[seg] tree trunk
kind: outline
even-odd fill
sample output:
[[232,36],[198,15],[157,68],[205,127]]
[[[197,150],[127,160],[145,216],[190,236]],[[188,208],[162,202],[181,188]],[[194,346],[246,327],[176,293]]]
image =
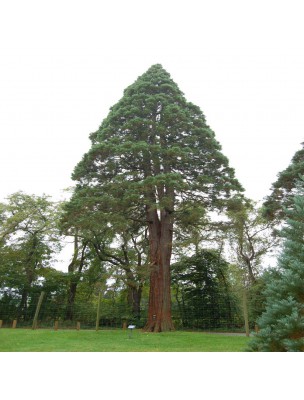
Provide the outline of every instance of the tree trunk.
[[150,250],[150,267],[151,265],[150,280],[149,305],[148,310],[148,319],[144,331],[158,332],[174,330],[173,323],[171,317],[171,298],[170,275],[170,262],[172,250],[173,224],[172,217],[168,211],[162,211],[160,220],[156,210],[148,211],[149,240]]
[[67,303],[67,307],[66,311],[65,320],[68,320],[72,321],[74,317],[74,305],[76,294],[78,282],[71,282],[70,285],[68,295]]
[[141,312],[140,307],[141,298],[142,290],[142,286],[141,286],[138,288],[133,286],[129,286],[128,289],[128,301],[130,308],[131,306],[132,313],[136,321],[139,321],[140,319]]
[[[227,318],[229,322],[228,323],[228,327],[230,328],[233,326],[232,311],[231,303],[230,298],[230,294],[229,287],[227,283],[226,277],[221,268],[219,268],[219,273],[221,276],[225,289],[226,299],[225,299],[227,307]],[[219,255],[220,257],[220,254]]]
[[25,287],[22,291],[22,294],[20,303],[18,309],[17,316],[19,320],[22,316],[23,317],[25,321],[27,318],[27,313],[28,309],[27,305],[28,297],[28,291]]
[[32,240],[31,248],[28,255],[25,261],[25,265],[26,283],[22,291],[22,295],[19,307],[18,308],[18,318],[19,320],[22,316],[24,320],[28,320],[28,298],[31,291],[31,286],[34,279],[34,272],[36,268],[35,256],[35,252],[38,244],[38,240],[35,234]]
[[84,242],[82,245],[80,260],[78,260],[79,249],[78,238],[77,234],[75,234],[74,241],[74,251],[73,258],[71,262],[68,267],[68,270],[70,274],[70,282],[68,292],[67,303],[67,307],[66,311],[65,320],[73,320],[74,314],[74,305],[77,289],[78,284],[80,280],[81,273],[84,265],[85,257],[85,251],[87,246],[87,242]]
[[256,283],[256,279],[254,275],[251,263],[251,260],[247,258],[245,261],[246,264],[248,269],[249,276],[249,280],[251,284],[252,284]]

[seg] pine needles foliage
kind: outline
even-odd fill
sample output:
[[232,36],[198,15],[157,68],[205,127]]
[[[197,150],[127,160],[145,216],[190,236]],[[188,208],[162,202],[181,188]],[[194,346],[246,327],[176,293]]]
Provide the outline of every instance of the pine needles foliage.
[[288,218],[286,225],[282,230],[281,234],[284,239],[284,246],[280,257],[279,257],[277,270],[269,274],[265,291],[266,299],[266,310],[257,321],[260,330],[254,337],[250,344],[250,351],[282,352],[287,351],[304,351],[304,187],[303,180],[301,180],[293,199],[293,205],[290,209],[286,211]]

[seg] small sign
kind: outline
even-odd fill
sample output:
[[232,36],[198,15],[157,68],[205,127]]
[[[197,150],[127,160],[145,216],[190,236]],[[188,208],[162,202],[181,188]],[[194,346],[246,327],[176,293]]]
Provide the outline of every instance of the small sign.
[[134,325],[130,325],[129,324],[128,329],[135,329],[136,326]]

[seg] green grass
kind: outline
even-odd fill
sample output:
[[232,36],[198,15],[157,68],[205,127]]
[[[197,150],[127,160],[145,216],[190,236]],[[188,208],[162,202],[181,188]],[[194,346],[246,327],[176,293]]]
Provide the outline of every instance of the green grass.
[[140,330],[134,330],[129,338],[129,332],[122,330],[101,330],[97,332],[89,330],[60,330],[56,331],[43,329],[36,330],[26,329],[6,329],[2,328],[0,331],[0,351],[3,352],[240,352],[244,351],[248,343],[249,338],[242,336],[232,336],[195,332],[185,332],[181,331],[161,333],[146,333]]

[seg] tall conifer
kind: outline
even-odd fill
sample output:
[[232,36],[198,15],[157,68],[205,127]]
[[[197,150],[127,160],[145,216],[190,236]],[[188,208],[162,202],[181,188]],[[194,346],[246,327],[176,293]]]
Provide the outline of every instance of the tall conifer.
[[266,306],[266,310],[257,322],[260,328],[260,332],[255,336],[250,346],[253,351],[304,351],[304,190],[302,186],[294,197],[293,202],[293,208],[287,212],[288,217],[287,225],[282,231],[282,237],[285,239],[283,251],[279,259],[278,266],[278,270],[269,275],[267,286],[265,293],[267,299]]
[[229,167],[227,158],[221,153],[221,148],[213,132],[208,126],[201,110],[196,106],[186,101],[182,93],[160,64],[153,66],[124,91],[124,96],[110,111],[98,130],[90,135],[92,146],[75,169],[73,177],[78,183],[76,191],[88,199],[87,206],[103,212],[104,217],[113,228],[119,224],[121,230],[125,224],[136,221],[146,225],[148,230],[150,269],[150,285],[148,319],[145,330],[157,332],[174,329],[171,318],[170,283],[170,264],[175,224],[189,223],[188,217],[195,213],[196,222],[203,218],[207,210],[223,207],[232,192],[243,190],[235,178],[233,169]]
[[281,220],[285,219],[286,215],[284,210],[292,204],[297,182],[300,176],[304,174],[304,143],[302,143],[302,148],[296,152],[292,158],[290,163],[287,168],[280,172],[276,181],[272,184],[271,191],[270,195],[267,196],[264,203],[264,213],[267,219],[274,220]]

